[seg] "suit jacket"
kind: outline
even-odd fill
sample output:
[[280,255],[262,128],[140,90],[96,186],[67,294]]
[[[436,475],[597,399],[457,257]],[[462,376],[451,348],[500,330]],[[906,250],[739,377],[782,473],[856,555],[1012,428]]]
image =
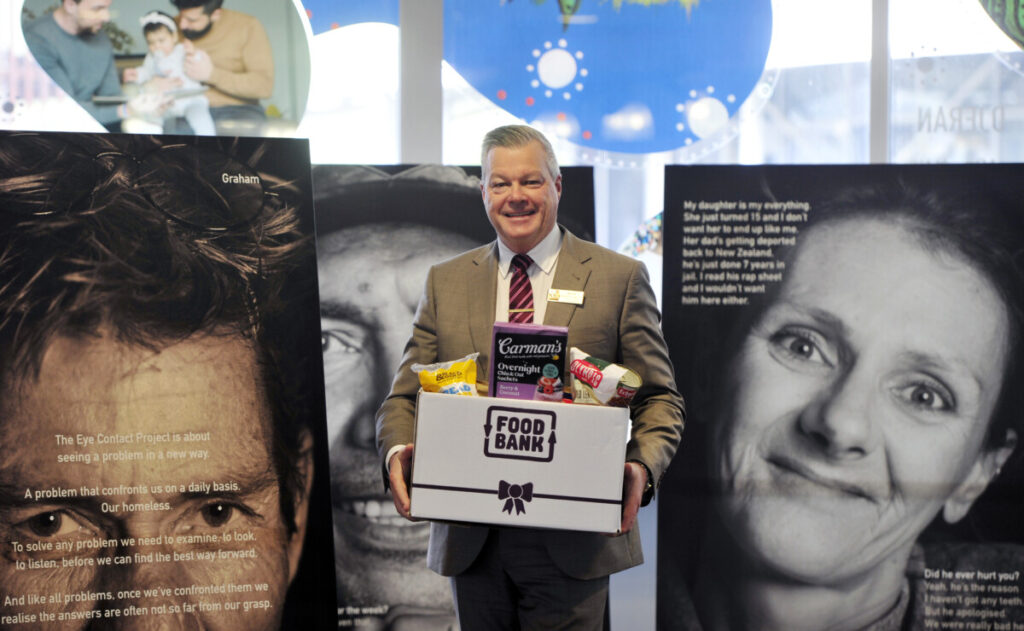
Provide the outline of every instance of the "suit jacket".
[[[645,267],[640,262],[578,238],[563,229],[563,239],[551,288],[584,291],[584,304],[549,303],[543,324],[569,326],[568,344],[595,356],[622,364],[638,372],[644,382],[631,407],[632,427],[626,458],[644,463],[652,473],[655,484],[661,479],[678,445],[683,425],[683,402],[675,387],[672,367],[660,327],[660,316]],[[418,378],[410,369],[411,364],[447,361],[479,351],[478,374],[488,375],[497,283],[498,248],[495,241],[432,267],[414,320],[413,333],[388,395],[376,417],[378,451],[383,459],[392,447],[412,443]],[[638,531],[635,527],[625,536],[609,537],[594,533],[555,530],[543,531],[546,545],[557,566],[571,577],[589,579],[603,576],[643,563]],[[434,522],[431,527],[427,566],[442,575],[453,576],[467,569],[479,553],[490,529],[485,526],[463,526]]]

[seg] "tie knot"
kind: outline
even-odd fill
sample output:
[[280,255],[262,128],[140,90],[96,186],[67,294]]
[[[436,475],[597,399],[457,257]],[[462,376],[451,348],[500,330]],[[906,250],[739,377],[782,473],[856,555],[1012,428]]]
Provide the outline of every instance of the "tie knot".
[[527,271],[533,260],[527,255],[523,254],[516,254],[513,258],[511,262],[512,266],[519,269],[523,271]]

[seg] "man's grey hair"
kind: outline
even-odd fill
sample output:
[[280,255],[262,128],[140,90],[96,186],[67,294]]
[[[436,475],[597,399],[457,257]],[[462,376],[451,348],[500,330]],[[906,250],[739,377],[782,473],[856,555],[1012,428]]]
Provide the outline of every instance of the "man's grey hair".
[[545,153],[547,169],[551,178],[556,178],[560,176],[560,170],[553,150],[550,143],[542,133],[535,128],[525,125],[507,125],[493,129],[485,135],[482,143],[481,154],[481,164],[486,170],[487,158],[490,151],[495,148],[517,148],[527,145],[536,140],[542,147]]

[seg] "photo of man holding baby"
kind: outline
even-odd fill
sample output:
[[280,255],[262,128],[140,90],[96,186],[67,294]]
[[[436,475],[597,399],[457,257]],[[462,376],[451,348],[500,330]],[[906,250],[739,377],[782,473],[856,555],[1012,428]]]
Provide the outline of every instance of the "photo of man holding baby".
[[310,82],[309,44],[303,17],[291,0],[252,0],[237,6],[214,0],[26,0],[22,10],[22,25],[30,52],[55,83],[79,103],[92,117],[112,131],[209,135],[292,136],[303,115]]

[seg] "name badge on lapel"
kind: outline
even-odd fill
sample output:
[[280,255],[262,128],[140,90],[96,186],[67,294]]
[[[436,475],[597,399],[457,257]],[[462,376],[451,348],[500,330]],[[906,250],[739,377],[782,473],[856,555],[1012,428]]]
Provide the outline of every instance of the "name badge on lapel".
[[582,305],[584,298],[584,291],[557,289],[551,288],[548,292],[547,302],[564,303],[578,305]]

